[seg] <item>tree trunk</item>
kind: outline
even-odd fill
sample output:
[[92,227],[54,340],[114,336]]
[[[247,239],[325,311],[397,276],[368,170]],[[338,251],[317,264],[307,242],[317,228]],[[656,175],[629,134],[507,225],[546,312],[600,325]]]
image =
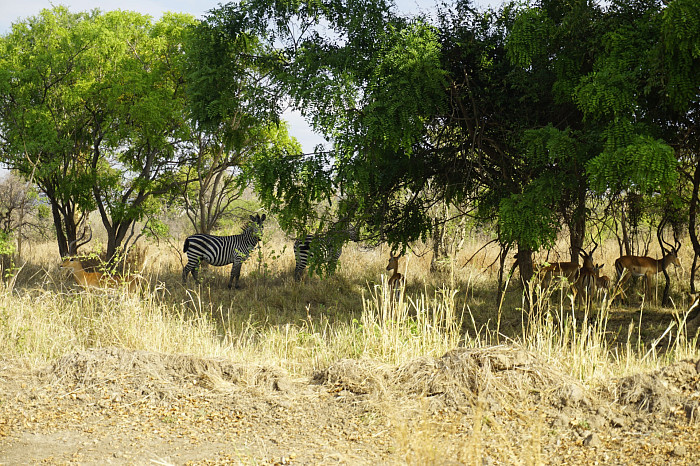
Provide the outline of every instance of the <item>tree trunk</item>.
[[628,230],[628,225],[626,219],[626,213],[625,208],[623,205],[621,208],[621,216],[620,220],[622,232],[622,239],[624,247],[624,255],[632,255],[631,242]]
[[583,249],[583,243],[585,235],[585,218],[581,218],[579,217],[573,222],[569,225],[570,235],[570,243],[571,249],[570,253],[571,257],[571,262],[578,263],[579,261],[579,251]]
[[445,224],[440,222],[436,219],[434,222],[433,247],[433,256],[431,260],[430,268],[431,272],[433,272],[438,269],[438,265],[440,261],[446,257],[444,250],[444,246]]
[[[501,245],[501,250],[499,256],[499,267],[497,289],[496,304],[497,309],[500,307],[504,291],[504,278],[505,262],[511,246],[502,244]],[[516,261],[511,270],[514,270],[517,266],[517,256]]]
[[517,254],[518,268],[519,266],[521,280],[523,287],[523,291],[525,298],[525,305],[528,310],[532,308],[532,304],[530,300],[531,296],[529,292],[529,284],[534,273],[533,261],[532,259],[533,251],[529,249],[519,247]]
[[77,240],[77,236],[78,226],[75,220],[75,213],[72,209],[66,208],[62,209],[55,200],[49,199],[51,203],[52,216],[56,232],[59,249],[59,253],[60,257],[68,256],[73,251],[70,251],[69,245]]
[[586,199],[586,186],[584,185],[579,186],[577,202],[572,215],[568,223],[570,238],[570,249],[571,262],[578,263],[579,261],[579,252],[583,249],[583,245],[585,237],[586,225],[585,221],[586,219],[585,203]]
[[700,257],[700,255],[696,253],[695,253],[691,269],[690,278],[690,291],[691,295],[696,293],[695,286],[695,273],[696,275],[698,257]]
[[698,239],[697,228],[697,217],[700,200],[700,166],[696,166],[694,175],[692,181],[693,187],[689,205],[689,214],[688,227],[691,243],[693,247],[695,259],[694,260],[690,278],[690,286],[691,292],[695,292],[694,280],[695,278],[695,261],[700,254],[700,240]]

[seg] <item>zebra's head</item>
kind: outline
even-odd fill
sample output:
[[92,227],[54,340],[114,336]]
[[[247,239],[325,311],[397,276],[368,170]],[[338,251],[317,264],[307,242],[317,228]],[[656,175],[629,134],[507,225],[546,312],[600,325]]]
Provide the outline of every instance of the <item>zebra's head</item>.
[[257,238],[261,238],[263,231],[263,223],[266,218],[266,213],[261,216],[258,214],[254,215],[251,215],[250,218],[251,221],[248,227],[252,232],[253,235]]

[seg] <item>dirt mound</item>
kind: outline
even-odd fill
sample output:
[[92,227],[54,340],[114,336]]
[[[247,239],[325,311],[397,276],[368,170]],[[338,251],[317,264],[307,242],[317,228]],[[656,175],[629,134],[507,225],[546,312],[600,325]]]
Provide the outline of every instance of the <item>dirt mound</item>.
[[313,383],[328,386],[329,391],[337,393],[346,392],[357,395],[366,395],[385,391],[392,378],[393,367],[370,359],[341,359],[322,371],[316,372],[311,379]]
[[359,395],[383,395],[395,398],[429,399],[431,410],[451,410],[459,412],[469,411],[478,403],[486,403],[491,411],[514,402],[530,401],[556,408],[571,406],[585,408],[596,404],[592,398],[577,381],[541,361],[533,354],[523,349],[509,346],[493,346],[482,348],[453,350],[438,358],[428,357],[417,358],[401,366],[393,367],[366,360],[340,360],[315,376],[314,380],[318,383],[330,385],[335,392],[345,391]]
[[593,392],[531,352],[510,345],[470,349],[458,348],[438,357],[420,357],[398,367],[370,360],[340,360],[315,375],[311,381],[290,377],[280,369],[216,359],[109,348],[93,349],[69,354],[37,373],[22,365],[6,365],[0,373],[0,462],[11,464],[27,463],[144,464],[152,462],[178,464],[328,464],[468,463],[479,457],[489,464],[521,454],[554,464],[700,464],[700,447],[696,424],[700,388],[700,380],[694,362],[683,361],[649,373],[606,382],[604,388]]
[[697,420],[700,412],[700,374],[698,368],[699,364],[693,361],[688,360],[678,362],[649,373],[637,374],[617,380],[617,401],[623,404],[635,406],[639,410],[655,413],[667,413],[676,410],[682,410],[690,420]]
[[289,384],[282,370],[253,365],[238,365],[222,359],[204,358],[186,355],[170,355],[145,351],[136,351],[113,348],[95,348],[66,355],[44,369],[40,375],[49,380],[69,386],[82,393],[98,391],[102,393],[112,388],[117,397],[147,397],[158,400],[171,399],[197,390],[218,391],[225,392],[237,386],[254,387],[277,391],[287,391]]

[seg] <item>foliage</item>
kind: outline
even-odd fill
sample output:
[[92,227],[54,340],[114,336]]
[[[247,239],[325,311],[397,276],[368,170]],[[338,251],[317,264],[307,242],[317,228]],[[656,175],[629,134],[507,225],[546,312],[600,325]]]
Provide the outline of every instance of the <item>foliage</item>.
[[15,251],[14,240],[10,234],[4,231],[0,231],[0,256],[12,255]]
[[667,88],[670,100],[676,108],[682,110],[688,108],[690,102],[697,101],[698,87],[700,83],[700,10],[695,0],[673,0],[663,9],[662,16],[661,32],[663,39],[664,55],[668,81]]
[[177,184],[176,169],[190,160],[191,130],[185,110],[183,43],[194,20],[187,15],[167,14],[158,22],[138,13],[124,11],[71,13],[65,7],[57,7],[14,25],[11,33],[3,39],[3,68],[10,81],[0,90],[4,103],[0,117],[5,139],[4,160],[9,166],[34,179],[50,201],[61,255],[68,253],[68,243],[75,239],[81,214],[97,208],[108,235],[107,254],[110,258],[133,234],[134,224],[158,211],[157,200]]
[[673,149],[663,141],[653,139],[647,136],[636,136],[633,142],[612,152],[605,152],[589,162],[588,168],[592,175],[592,187],[603,193],[607,189],[617,192],[627,189],[642,193],[652,194],[661,189],[669,189],[675,185],[678,179],[678,174],[676,170],[677,162]]
[[250,181],[250,161],[259,159],[260,150],[284,150],[295,145],[289,138],[286,126],[279,119],[279,102],[270,83],[265,63],[255,59],[263,54],[262,44],[256,36],[245,30],[236,30],[226,27],[225,16],[208,15],[206,20],[191,27],[186,43],[186,73],[187,105],[196,130],[197,145],[193,162],[181,169],[182,189],[178,191],[178,202],[185,210],[197,233],[209,233],[231,214],[230,209]]
[[53,219],[62,253],[67,251],[67,240],[76,238],[76,220],[80,212],[92,209],[94,204],[90,191],[95,179],[87,168],[87,154],[89,150],[89,109],[82,103],[81,94],[86,88],[95,63],[88,59],[89,51],[96,40],[96,31],[90,27],[96,13],[70,13],[66,8],[57,7],[52,10],[44,10],[37,16],[14,24],[10,33],[0,39],[0,68],[2,75],[0,87],[0,125],[3,145],[2,158],[7,165],[36,182],[51,203]]
[[587,170],[594,181],[592,186],[600,193],[610,188],[614,193],[628,189],[646,193],[650,193],[671,185],[676,179],[675,171],[677,164],[673,149],[668,145],[672,140],[659,137],[673,137],[671,133],[663,134],[669,121],[669,103],[664,96],[671,90],[657,78],[660,72],[659,65],[664,45],[662,27],[663,12],[658,2],[651,0],[636,3],[614,2],[604,20],[606,30],[601,39],[605,45],[596,56],[593,69],[581,82],[575,92],[576,102],[588,121],[599,121],[605,149],[587,165]]

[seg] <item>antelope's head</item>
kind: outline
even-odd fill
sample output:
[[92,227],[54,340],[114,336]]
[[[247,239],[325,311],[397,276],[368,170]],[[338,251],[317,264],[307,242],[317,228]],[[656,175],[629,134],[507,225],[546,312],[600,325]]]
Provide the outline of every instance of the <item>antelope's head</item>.
[[401,256],[400,254],[396,256],[393,255],[393,253],[390,253],[390,258],[388,264],[386,268],[387,271],[394,269],[397,270],[399,266],[399,260]]
[[73,272],[84,269],[80,260],[73,256],[68,256],[63,259],[60,267],[63,269],[72,271]]
[[[580,248],[577,248],[580,256],[583,260],[583,268],[588,271],[595,272],[599,270],[593,261],[593,254],[599,245],[593,240],[594,247],[589,253],[584,250]],[[599,266],[602,268],[602,265]]]

